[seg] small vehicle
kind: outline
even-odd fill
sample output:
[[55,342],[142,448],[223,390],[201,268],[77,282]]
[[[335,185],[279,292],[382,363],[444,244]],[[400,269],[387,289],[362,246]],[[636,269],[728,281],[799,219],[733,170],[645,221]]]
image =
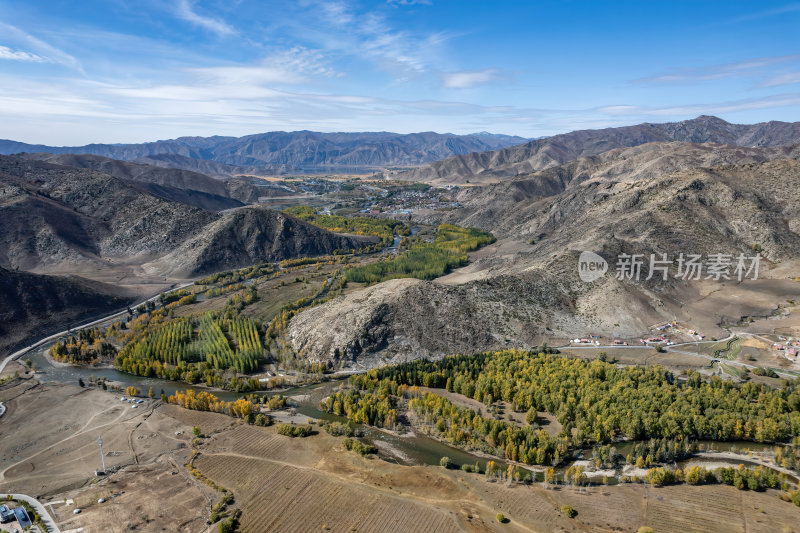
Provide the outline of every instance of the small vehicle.
[[132,408],[135,409],[139,407],[138,405],[132,405]]
[[120,400],[123,401],[128,401],[125,397],[121,397]]
[[74,510],[73,513],[74,514],[76,515],[81,513],[81,509],[78,508]]

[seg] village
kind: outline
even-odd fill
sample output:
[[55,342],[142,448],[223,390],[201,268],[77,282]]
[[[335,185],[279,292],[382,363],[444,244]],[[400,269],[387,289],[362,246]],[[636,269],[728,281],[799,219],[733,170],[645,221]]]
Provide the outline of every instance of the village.
[[569,340],[561,349],[575,349],[579,352],[592,348],[610,350],[607,354],[618,356],[626,352],[628,364],[640,360],[649,360],[649,356],[643,359],[634,355],[647,347],[673,357],[673,364],[679,358],[685,364],[700,364],[707,372],[737,380],[748,380],[752,376],[789,379],[800,377],[800,338],[789,334],[769,333],[755,333],[732,329],[725,338],[709,338],[703,333],[686,324],[671,321],[652,325],[645,336],[637,338],[614,338],[591,334]]
[[599,335],[591,334],[587,336],[571,340],[568,344],[578,346],[627,346],[640,344],[646,346],[659,346],[661,345],[672,346],[677,344],[699,342],[704,340],[706,336],[699,332],[688,327],[682,327],[676,322],[669,322],[662,324],[654,325],[651,329],[648,336],[636,339],[605,338]]
[[462,205],[454,199],[459,187],[449,185],[445,187],[405,187],[390,191],[387,195],[370,199],[366,202],[361,212],[368,214],[378,214],[383,213],[399,215],[408,214],[421,209],[437,210],[458,208]]

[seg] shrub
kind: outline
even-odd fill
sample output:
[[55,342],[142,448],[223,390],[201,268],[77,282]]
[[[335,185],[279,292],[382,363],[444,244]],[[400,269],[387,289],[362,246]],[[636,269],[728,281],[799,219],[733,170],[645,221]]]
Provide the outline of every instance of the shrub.
[[447,456],[443,456],[440,460],[440,466],[444,467],[449,469],[455,467],[455,465],[452,460],[448,457]]
[[343,442],[344,447],[348,450],[357,452],[362,455],[374,454],[378,451],[376,447],[372,445],[366,444],[350,438],[346,438]]
[[234,533],[236,528],[236,522],[234,518],[229,519],[219,523],[219,533]]
[[323,427],[330,435],[335,436],[342,436],[351,437],[356,436],[356,428],[351,424],[346,424],[339,422],[332,422],[323,425]]
[[272,423],[272,419],[268,416],[263,414],[259,414],[255,416],[254,425],[258,426],[262,426],[262,427],[271,425]]
[[497,513],[496,516],[497,521],[501,523],[505,523],[509,520],[501,513]]
[[304,425],[280,424],[277,428],[278,433],[285,436],[293,437],[306,437],[311,435],[313,431],[311,425]]
[[564,516],[569,518],[573,518],[577,515],[577,511],[574,510],[571,506],[567,505],[563,505],[561,508],[561,512]]

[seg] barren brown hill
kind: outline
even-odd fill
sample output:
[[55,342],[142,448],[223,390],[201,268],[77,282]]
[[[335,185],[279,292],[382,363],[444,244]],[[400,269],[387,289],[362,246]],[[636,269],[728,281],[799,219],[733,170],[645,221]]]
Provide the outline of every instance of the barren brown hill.
[[376,238],[340,235],[324,230],[281,212],[255,207],[249,207],[226,213],[205,227],[170,253],[149,264],[144,265],[145,270],[171,276],[192,276],[265,262],[278,261],[289,258],[330,254],[336,250],[350,250],[376,241]]
[[0,353],[12,352],[14,347],[33,337],[64,329],[64,325],[99,316],[109,311],[118,309],[133,302],[133,295],[122,289],[78,277],[69,277],[38,275],[25,272],[8,271],[0,266]]
[[173,201],[208,210],[223,210],[241,206],[252,201],[259,196],[258,188],[241,179],[222,180],[197,172],[175,168],[164,167],[134,162],[122,161],[94,155],[35,153],[37,154],[24,154],[19,157],[36,161],[42,161],[75,168],[95,170],[136,184],[154,195]]
[[363,242],[361,238],[336,235],[296,219],[262,208],[248,208],[241,212],[218,213],[172,201],[154,194],[146,187],[97,171],[0,156],[0,215],[4,222],[0,229],[0,266],[40,272],[91,272],[108,268],[115,263],[140,264],[159,259],[159,273],[178,272],[186,276],[245,266],[254,263],[309,255],[326,254],[338,249],[359,248]]
[[[667,143],[649,143],[635,147],[615,149],[598,155],[583,158],[540,171],[480,187],[463,188],[457,199],[465,207],[456,211],[422,214],[432,221],[447,221],[458,224],[479,227],[493,232],[498,236],[513,236],[524,238],[538,237],[538,229],[530,225],[530,219],[539,215],[543,205],[536,202],[546,198],[555,197],[569,191],[575,191],[575,198],[583,198],[587,188],[599,190],[625,183],[641,183],[647,180],[654,180],[687,170],[756,164],[778,159],[797,160],[800,156],[800,144],[770,148],[749,148],[708,143],[700,144],[671,142]],[[559,197],[559,204],[569,204],[570,195],[566,195],[567,200]]]
[[596,155],[613,149],[636,146],[647,143],[673,141],[695,143],[716,143],[747,147],[764,147],[794,144],[800,141],[800,123],[771,122],[752,125],[731,124],[716,117],[702,116],[695,119],[675,123],[653,124],[648,123],[632,126],[594,130],[583,130],[532,141],[525,144],[493,151],[460,155],[413,170],[387,173],[390,178],[439,184],[454,183],[490,183],[552,167],[583,157]]
[[[287,339],[298,352],[314,360],[359,361],[373,366],[385,359],[396,361],[511,346],[530,347],[550,338],[569,339],[590,334],[629,338],[644,334],[652,323],[677,319],[692,323],[709,335],[727,336],[719,326],[739,322],[743,316],[771,314],[788,299],[800,298],[800,284],[794,281],[800,261],[800,162],[794,159],[770,159],[776,152],[673,144],[630,149],[536,174],[528,178],[469,191],[469,207],[427,217],[426,222],[446,221],[476,226],[498,233],[499,242],[474,254],[472,265],[433,282],[393,281],[369,287],[300,314],[291,320]],[[762,256],[759,280],[677,280],[675,263],[666,282],[658,276],[646,281],[647,268],[639,281],[615,279],[615,266],[618,254],[666,254],[674,261],[680,253],[708,255],[714,253],[754,256],[756,246]],[[576,262],[581,251],[595,251],[608,261],[610,271],[599,280],[588,284],[579,279]],[[651,170],[624,171],[626,156],[657,163]],[[706,168],[693,165],[710,163],[718,165]]]

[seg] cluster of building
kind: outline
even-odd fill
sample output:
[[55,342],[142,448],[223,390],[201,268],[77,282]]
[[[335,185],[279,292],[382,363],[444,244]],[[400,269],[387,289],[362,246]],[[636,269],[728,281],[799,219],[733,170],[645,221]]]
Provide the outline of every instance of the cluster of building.
[[654,345],[663,344],[672,345],[675,343],[664,336],[653,336],[644,339],[640,339],[640,342],[644,345]]
[[16,520],[21,531],[32,525],[32,521],[25,508],[20,506],[12,509],[5,505],[0,505],[0,523],[6,524]]
[[789,337],[779,336],[779,341],[773,344],[773,348],[786,358],[793,362],[799,361],[798,354],[800,354],[800,341]]
[[132,398],[121,397],[120,400],[126,402],[130,403],[132,404],[132,408],[138,408],[140,404],[144,403],[144,400],[140,399]]
[[670,322],[656,328],[658,331],[667,332],[674,334],[683,334],[688,335],[696,340],[703,340],[706,336],[693,329],[689,329],[683,330],[679,329],[677,324]]
[[431,187],[425,190],[401,190],[384,197],[372,200],[362,212],[379,212],[403,214],[407,214],[414,210],[421,209],[429,209],[433,210],[450,209],[461,207],[460,203],[455,201],[451,194],[455,189],[454,187],[440,188]]
[[[601,341],[601,336],[597,335],[590,335],[589,337],[581,338],[577,338],[570,341],[571,344],[584,345],[592,345],[599,346],[604,344]],[[611,344],[618,346],[627,346],[628,343],[620,339],[612,339]]]

